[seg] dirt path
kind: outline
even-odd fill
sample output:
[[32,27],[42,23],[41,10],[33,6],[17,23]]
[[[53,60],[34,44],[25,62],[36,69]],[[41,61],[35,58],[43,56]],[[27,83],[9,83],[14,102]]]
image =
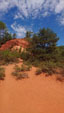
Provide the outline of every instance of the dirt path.
[[13,70],[14,65],[11,64],[11,65],[6,66],[5,69],[6,76],[4,81],[0,81],[0,113],[64,113],[64,83],[62,83],[55,81],[56,80],[50,77],[46,78],[44,75],[40,76],[38,76],[36,77],[34,73],[35,72],[35,68],[31,68],[33,69],[27,74],[29,74],[29,78],[27,79],[17,81],[11,74],[11,73]]

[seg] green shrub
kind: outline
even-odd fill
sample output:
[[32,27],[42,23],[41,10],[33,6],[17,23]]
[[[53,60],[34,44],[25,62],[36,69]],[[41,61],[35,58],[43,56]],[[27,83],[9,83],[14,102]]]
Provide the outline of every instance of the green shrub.
[[17,65],[16,64],[14,68],[16,72],[21,72],[26,71],[30,71],[31,67],[32,66],[29,66],[22,64],[20,67]]
[[30,71],[31,67],[30,65],[25,67],[25,71]]
[[0,67],[0,80],[4,80],[5,75],[5,71],[4,68]]
[[40,75],[42,73],[42,69],[37,69],[36,71],[36,75]]
[[20,57],[20,54],[16,51],[4,50],[6,51],[0,51],[0,61],[4,61],[5,63],[10,62],[17,62],[19,57]]
[[57,81],[64,82],[64,77],[60,76],[57,76],[56,79]]
[[23,64],[31,68],[32,68],[32,63],[28,60],[29,61],[24,61]]
[[13,73],[12,71],[12,75],[17,77],[18,76],[18,72],[14,71]]
[[25,65],[23,63],[20,68],[21,71],[25,71],[26,69]]
[[19,53],[21,53],[22,47],[19,48]]
[[14,70],[14,72],[12,72],[12,75],[16,77],[17,79],[28,78],[28,74],[23,72],[25,71],[29,71],[30,69],[30,67],[29,66],[25,66],[23,63],[20,67],[17,65],[15,65]]
[[17,65],[16,64],[14,68],[16,72],[21,72],[21,68]]
[[49,75],[52,75],[53,73],[57,73],[56,72],[55,68],[56,70],[56,64],[55,64],[52,62],[41,62],[38,67],[40,68],[38,69],[37,69],[36,73],[37,75],[43,72]]
[[36,60],[32,62],[32,65],[36,67],[38,67],[40,63],[40,61],[38,60]]
[[24,73],[19,73],[17,77],[17,79],[21,79],[28,78],[28,74]]
[[23,52],[25,51],[21,52],[21,58],[26,61],[27,60],[31,57],[30,56],[28,52]]
[[31,67],[29,64],[29,66],[22,64],[20,68],[21,71],[30,71]]

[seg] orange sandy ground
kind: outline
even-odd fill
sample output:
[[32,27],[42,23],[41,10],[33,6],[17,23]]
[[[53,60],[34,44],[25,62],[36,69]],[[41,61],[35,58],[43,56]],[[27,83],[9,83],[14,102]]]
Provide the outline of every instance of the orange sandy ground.
[[13,64],[9,64],[11,65],[5,66],[5,70],[6,76],[4,81],[0,81],[0,113],[64,113],[64,83],[63,83],[56,81],[54,77],[45,77],[44,75],[36,76],[35,75],[35,68],[31,68],[33,69],[29,72],[28,71],[29,77],[30,78],[21,80],[16,80],[11,74],[11,73],[13,70],[14,65]]

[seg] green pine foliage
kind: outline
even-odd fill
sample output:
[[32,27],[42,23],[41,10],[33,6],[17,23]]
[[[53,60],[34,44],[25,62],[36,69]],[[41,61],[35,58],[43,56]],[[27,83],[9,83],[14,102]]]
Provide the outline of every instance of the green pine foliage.
[[0,22],[0,48],[1,46],[1,45],[7,42],[8,41],[16,38],[16,34],[14,33],[12,36],[11,32],[10,34],[7,27],[5,23],[1,21]]
[[48,29],[42,28],[44,29],[40,29],[39,32],[34,34],[30,39],[30,44],[25,53],[24,51],[21,55],[21,58],[25,60],[23,61],[27,64],[28,63],[36,67],[40,67],[36,70],[36,75],[38,75],[42,73],[46,73],[48,75],[52,75],[54,73],[58,73],[56,72],[57,68],[64,70],[64,46],[59,47],[58,48],[57,43],[59,39],[59,38],[56,33],[54,33],[51,29],[47,28]]

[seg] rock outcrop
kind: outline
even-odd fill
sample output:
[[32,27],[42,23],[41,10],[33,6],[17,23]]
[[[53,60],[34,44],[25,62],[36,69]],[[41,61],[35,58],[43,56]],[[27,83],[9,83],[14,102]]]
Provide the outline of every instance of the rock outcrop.
[[17,47],[21,48],[19,47],[21,47],[25,49],[27,48],[29,44],[28,43],[25,39],[15,39],[8,41],[4,44],[1,46],[0,50],[4,50],[11,49]]

